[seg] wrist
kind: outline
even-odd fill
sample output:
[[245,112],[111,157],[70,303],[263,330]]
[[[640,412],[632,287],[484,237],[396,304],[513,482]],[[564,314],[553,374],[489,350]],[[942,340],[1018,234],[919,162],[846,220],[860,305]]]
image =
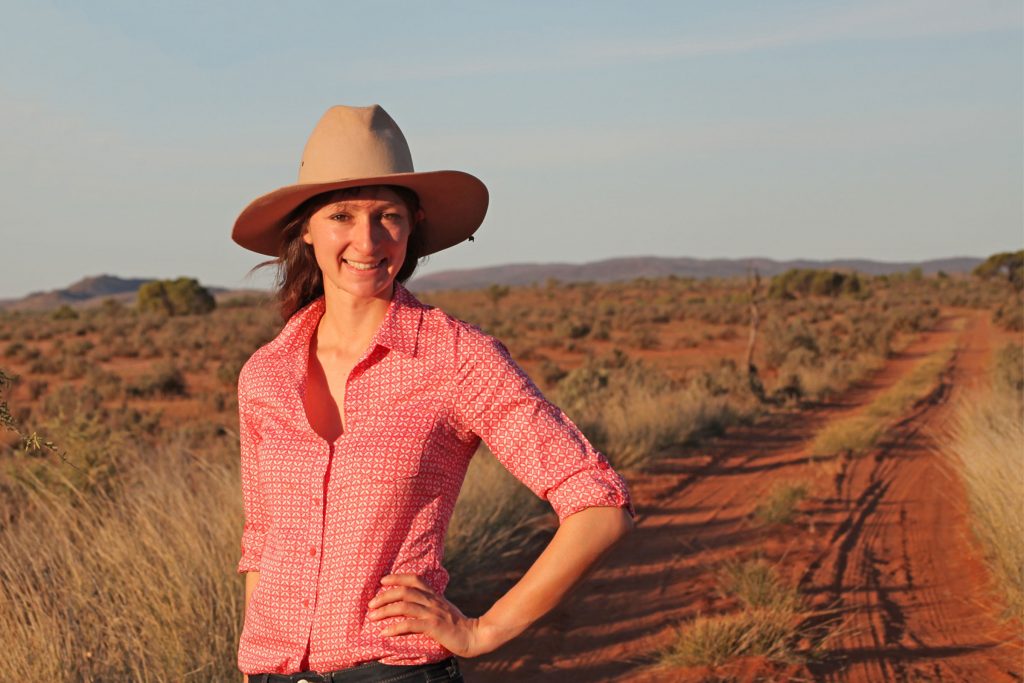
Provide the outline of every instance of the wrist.
[[528,624],[518,625],[505,623],[496,618],[494,614],[488,612],[476,619],[476,628],[479,646],[482,650],[481,654],[493,651],[515,638],[525,630]]

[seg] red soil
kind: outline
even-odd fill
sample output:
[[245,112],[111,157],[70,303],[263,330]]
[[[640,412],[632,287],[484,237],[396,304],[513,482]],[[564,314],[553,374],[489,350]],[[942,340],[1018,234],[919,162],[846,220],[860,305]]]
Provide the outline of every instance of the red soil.
[[[932,429],[947,418],[952,398],[985,373],[997,340],[987,312],[953,311],[874,376],[833,403],[773,413],[756,424],[734,428],[700,449],[672,453],[643,473],[626,472],[640,517],[636,529],[553,611],[518,638],[492,654],[461,662],[468,681],[699,681],[703,680],[982,681],[1021,680],[1023,645],[1019,628],[998,621],[999,606],[990,598],[989,579],[970,534],[962,486],[939,466]],[[654,667],[655,651],[673,641],[674,625],[696,616],[737,610],[735,601],[720,594],[713,573],[722,560],[757,555],[774,563],[783,577],[798,585],[813,608],[832,611],[809,619],[803,626],[831,633],[821,658],[808,665],[778,665],[751,657],[719,669]],[[810,461],[809,443],[825,424],[860,410],[928,354],[955,340],[958,350],[937,389],[894,426],[884,443],[865,457],[830,466]],[[754,522],[751,512],[773,486],[786,481],[816,482],[822,494],[806,502],[796,525],[770,531]],[[507,573],[509,583],[522,574],[525,565]],[[958,317],[966,321],[961,331],[952,322]],[[834,481],[824,473],[839,471]]]

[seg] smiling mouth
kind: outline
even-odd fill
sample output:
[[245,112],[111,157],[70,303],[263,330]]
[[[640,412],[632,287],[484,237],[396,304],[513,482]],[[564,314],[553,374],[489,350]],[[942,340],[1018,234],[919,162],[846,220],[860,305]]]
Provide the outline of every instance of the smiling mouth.
[[382,259],[376,262],[360,262],[347,259],[342,260],[349,266],[357,270],[366,271],[377,269],[383,267],[387,259]]

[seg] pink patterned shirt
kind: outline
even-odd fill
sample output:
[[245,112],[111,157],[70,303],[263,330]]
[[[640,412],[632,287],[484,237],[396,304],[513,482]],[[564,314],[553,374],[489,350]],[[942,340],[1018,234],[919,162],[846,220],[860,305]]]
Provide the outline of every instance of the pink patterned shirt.
[[241,369],[238,385],[242,492],[245,517],[237,572],[260,571],[260,578],[245,615],[236,662],[243,673],[293,673],[304,670],[334,670],[373,660],[389,664],[422,664],[446,659],[452,653],[426,634],[381,635],[381,629],[406,617],[367,619],[367,603],[384,590],[379,578],[390,573],[415,573],[442,595],[450,578],[442,565],[445,532],[469,463],[482,438],[502,464],[554,510],[560,520],[591,505],[623,507],[636,518],[625,481],[558,407],[549,402],[498,341],[470,324],[422,303],[396,281],[392,301],[373,340],[347,379],[344,410],[346,430],[332,445],[316,433],[307,420],[303,401],[310,340],[326,308],[323,295],[293,314],[276,338],[257,350]]

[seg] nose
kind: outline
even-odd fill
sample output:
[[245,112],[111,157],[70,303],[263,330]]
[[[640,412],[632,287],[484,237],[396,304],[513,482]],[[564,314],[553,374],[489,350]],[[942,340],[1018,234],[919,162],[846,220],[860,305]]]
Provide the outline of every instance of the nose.
[[383,226],[370,214],[364,212],[357,216],[351,237],[351,241],[356,247],[367,255],[372,254],[381,242]]

